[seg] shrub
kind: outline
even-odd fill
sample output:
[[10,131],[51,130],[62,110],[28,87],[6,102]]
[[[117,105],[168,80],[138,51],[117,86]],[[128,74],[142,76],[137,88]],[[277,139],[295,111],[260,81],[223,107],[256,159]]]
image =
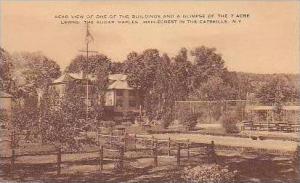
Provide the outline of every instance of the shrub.
[[182,119],[180,119],[180,121],[184,127],[188,130],[190,130],[194,128],[196,126],[198,118],[202,116],[202,113],[196,113],[188,112],[182,115]]
[[221,105],[215,105],[214,107],[213,105],[212,111],[212,115],[215,120],[218,121],[222,115],[222,112]]
[[223,167],[219,165],[215,164],[211,164],[213,165],[207,165],[197,166],[193,168],[185,168],[182,175],[183,180],[187,183],[233,183],[237,182],[237,171],[229,171],[228,167],[227,166]]
[[173,115],[171,111],[169,111],[165,113],[162,118],[162,124],[163,128],[168,128],[171,123],[174,119],[173,120]]
[[222,125],[226,132],[227,133],[238,133],[239,131],[238,127],[237,126],[238,120],[236,116],[237,115],[235,115],[231,113],[230,113],[226,115],[225,115],[222,120]]

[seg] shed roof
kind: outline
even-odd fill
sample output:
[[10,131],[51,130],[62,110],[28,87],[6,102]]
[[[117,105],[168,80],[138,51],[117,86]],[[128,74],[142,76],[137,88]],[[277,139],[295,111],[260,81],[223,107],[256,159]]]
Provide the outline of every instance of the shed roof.
[[108,89],[117,89],[132,90],[133,88],[129,86],[127,79],[127,75],[123,74],[111,74],[110,76],[109,74],[109,79],[111,82],[111,83],[108,87]]
[[133,88],[129,86],[127,80],[119,80],[115,81],[107,87],[109,88],[107,89],[119,89],[132,90]]
[[109,80],[121,80],[122,81],[127,80],[127,75],[123,74],[110,74],[109,76]]
[[[80,80],[84,79],[83,74],[81,73],[65,73],[57,79],[52,82],[52,84],[64,83],[72,80]],[[96,79],[96,77],[92,75],[88,75],[87,78],[92,81],[95,81]]]
[[0,91],[0,98],[12,98],[13,96],[3,91]]
[[[275,108],[275,106],[247,106],[246,108],[249,110],[257,111],[270,110],[274,110]],[[283,106],[282,109],[285,110],[289,110],[300,111],[300,106]]]
[[[129,86],[127,79],[127,75],[123,74],[112,74],[108,76],[110,83],[108,87],[108,89],[117,89],[132,90],[133,88]],[[65,83],[69,81],[76,80],[80,80],[84,79],[82,73],[65,73],[57,79],[52,82],[52,84],[58,84]],[[96,81],[96,77],[92,75],[88,75],[87,78],[92,81]]]

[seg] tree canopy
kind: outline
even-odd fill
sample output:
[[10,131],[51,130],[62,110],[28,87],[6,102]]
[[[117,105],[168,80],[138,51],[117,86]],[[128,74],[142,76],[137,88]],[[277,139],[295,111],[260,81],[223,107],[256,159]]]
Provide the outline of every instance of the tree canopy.
[[9,53],[4,50],[4,49],[0,47],[0,89],[5,91],[9,91],[10,90],[13,83],[12,78],[12,68],[13,64],[12,63],[12,59]]
[[275,76],[275,77],[270,80],[270,81],[266,83],[260,88],[256,94],[256,96],[259,100],[262,103],[266,105],[279,104],[281,105],[287,102],[292,102],[298,99],[299,95],[299,91],[295,86],[291,85],[288,78],[286,77]]
[[79,73],[82,71],[84,71],[89,74],[97,74],[97,71],[101,69],[103,68],[101,67],[108,67],[109,68],[111,64],[111,60],[106,56],[102,54],[95,54],[97,55],[93,55],[89,56],[88,61],[88,63],[86,59],[87,59],[86,56],[82,55],[79,55],[75,57],[67,67],[65,71],[69,73]]

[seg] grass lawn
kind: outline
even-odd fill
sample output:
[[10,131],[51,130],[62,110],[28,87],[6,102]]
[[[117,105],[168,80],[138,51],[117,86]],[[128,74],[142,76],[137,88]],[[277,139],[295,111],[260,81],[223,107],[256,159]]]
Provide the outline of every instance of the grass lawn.
[[[139,182],[182,182],[181,177],[183,167],[202,165],[208,163],[206,155],[196,156],[192,156],[189,162],[186,158],[182,158],[181,166],[176,166],[176,158],[173,156],[158,156],[158,167],[153,167],[153,158],[143,158],[135,160],[131,160],[125,161],[126,170],[122,172],[116,172],[113,170],[114,162],[108,159],[104,163],[104,170],[100,173],[97,158],[97,153],[92,154],[84,154],[68,156],[63,156],[62,159],[65,163],[62,166],[61,176],[56,176],[56,170],[55,157],[49,156],[36,157],[18,158],[16,169],[13,179],[9,172],[9,161],[5,161],[1,160],[0,177],[0,182],[9,182],[13,181],[24,182],[124,182],[128,183]],[[261,155],[254,152],[250,153],[226,152],[227,153],[218,152],[218,163],[222,165],[228,165],[230,170],[238,170],[240,178],[240,182],[249,183],[279,182],[292,183],[299,181],[299,171],[297,167],[293,162],[291,157],[268,154]]]
[[209,143],[212,141],[214,141],[216,145],[235,147],[246,147],[258,149],[273,150],[287,152],[293,152],[296,150],[297,146],[297,142],[280,140],[269,140],[271,139],[263,140],[253,140],[249,138],[234,137],[226,136],[215,136],[211,135],[193,134],[184,134],[182,133],[178,134],[174,134],[170,133],[172,134],[152,134],[157,138],[162,139],[166,139],[170,138],[174,140],[178,140],[189,139],[191,143],[192,142],[205,143]]

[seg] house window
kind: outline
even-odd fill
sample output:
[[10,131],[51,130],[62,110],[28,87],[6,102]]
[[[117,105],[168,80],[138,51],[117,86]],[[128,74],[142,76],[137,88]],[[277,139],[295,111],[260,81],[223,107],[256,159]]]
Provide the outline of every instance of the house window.
[[116,107],[123,107],[123,100],[118,99],[116,102]]
[[116,90],[116,95],[119,96],[123,96],[123,91],[121,90]]
[[129,100],[129,106],[132,107],[136,107],[136,101],[134,100]]

